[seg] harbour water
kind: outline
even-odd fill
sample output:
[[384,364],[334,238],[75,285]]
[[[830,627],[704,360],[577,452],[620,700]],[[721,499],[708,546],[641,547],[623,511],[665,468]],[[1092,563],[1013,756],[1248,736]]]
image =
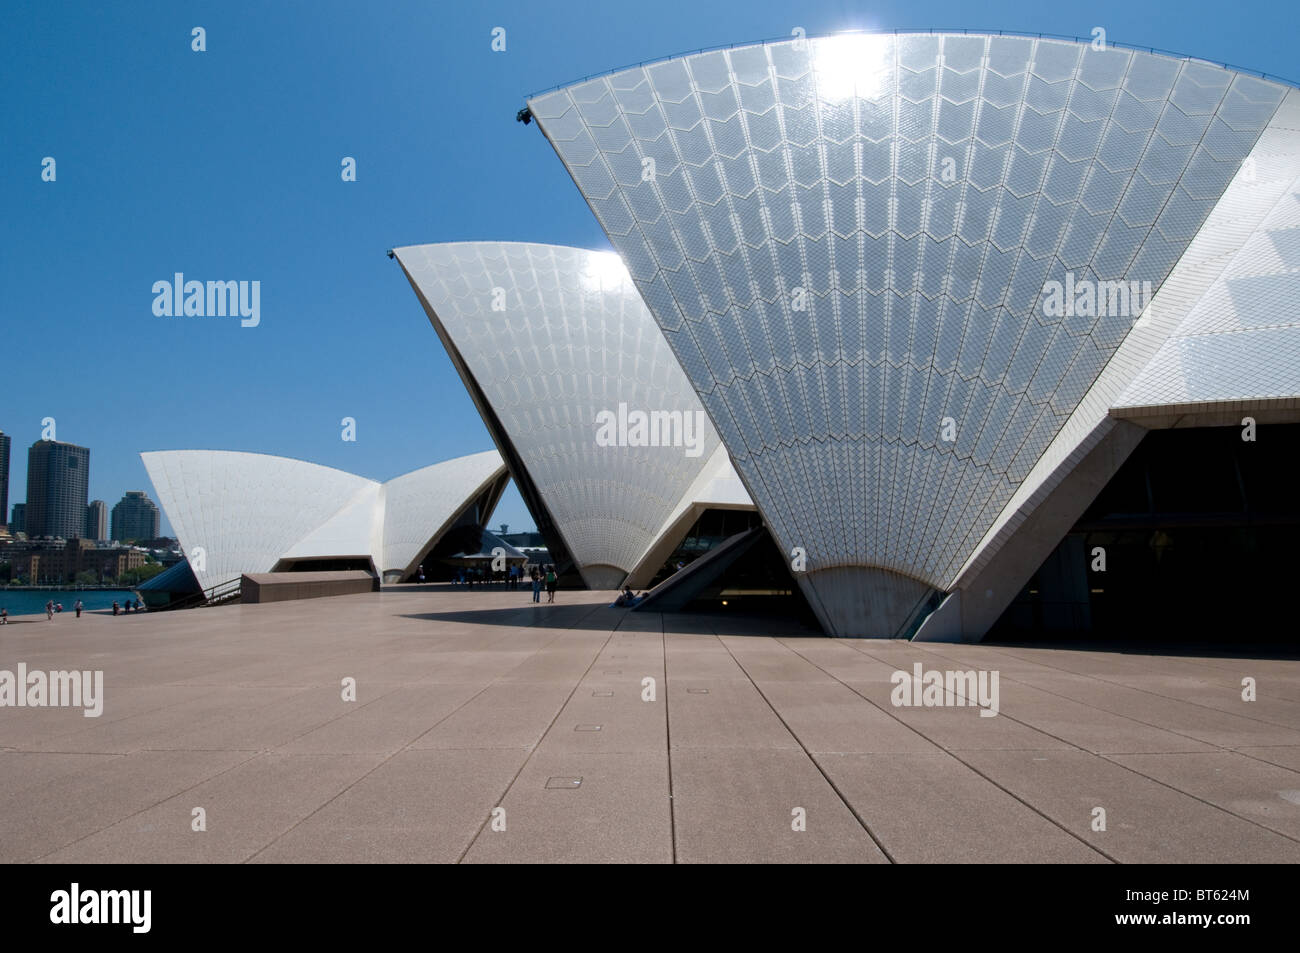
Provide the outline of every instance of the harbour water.
[[7,608],[10,618],[22,615],[44,614],[46,601],[62,603],[65,612],[71,613],[75,602],[80,598],[86,611],[110,608],[115,600],[120,604],[135,597],[130,590],[0,590],[0,607]]

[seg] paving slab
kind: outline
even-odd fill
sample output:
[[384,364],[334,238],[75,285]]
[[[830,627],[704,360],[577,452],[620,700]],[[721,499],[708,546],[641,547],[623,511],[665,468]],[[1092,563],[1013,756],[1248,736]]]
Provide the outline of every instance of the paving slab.
[[1107,863],[1106,857],[948,754],[935,751],[903,754],[818,754],[817,762],[897,863]]
[[[464,859],[471,863],[668,863],[673,861],[672,825],[667,754],[662,750],[653,753],[561,752],[540,750],[531,757],[503,801],[505,830],[494,830],[490,824],[481,831]],[[576,786],[547,786],[552,778],[581,779]]]
[[668,718],[671,743],[674,748],[799,748],[798,742],[754,685],[748,681],[670,676],[668,687]]
[[36,859],[131,816],[250,759],[249,752],[211,751],[143,751],[119,757],[94,759],[88,755],[76,775],[52,778],[9,799],[0,815],[0,862],[11,863]]
[[[672,752],[673,803],[678,861],[690,863],[887,863],[887,857],[811,760],[800,749],[754,748],[704,749],[674,748]],[[796,820],[802,820],[805,829],[795,830]]]
[[1293,838],[1300,844],[1300,772],[1268,764],[1235,752],[1177,753],[1132,755],[1110,755],[1110,759],[1142,775],[1220,807],[1231,813]]
[[[258,848],[291,828],[376,766],[378,757],[353,755],[286,755],[272,752],[250,759],[223,773],[42,858],[48,862],[109,863],[138,863],[211,862],[237,862],[252,856]],[[202,808],[203,830],[195,830],[195,808]]]
[[1236,749],[1241,754],[1296,771],[1300,771],[1300,746],[1269,746],[1267,747],[1243,747]]
[[531,748],[537,744],[549,728],[574,690],[574,684],[550,681],[534,684],[494,684],[486,688],[410,744],[414,749],[441,748],[510,747]]
[[[963,758],[985,776],[1120,863],[1300,863],[1300,844],[1225,810],[1151,780],[1112,761],[1089,752],[1051,751],[1036,752],[976,751],[963,753]],[[1093,831],[1095,808],[1105,810],[1106,831]]]
[[256,854],[253,862],[364,863],[391,862],[416,863],[454,863],[464,854],[529,756],[523,749],[409,749],[390,758]]
[[430,683],[396,688],[367,704],[348,711],[278,747],[278,752],[305,754],[351,754],[374,753],[392,754],[424,736],[481,692],[483,687],[477,683]]

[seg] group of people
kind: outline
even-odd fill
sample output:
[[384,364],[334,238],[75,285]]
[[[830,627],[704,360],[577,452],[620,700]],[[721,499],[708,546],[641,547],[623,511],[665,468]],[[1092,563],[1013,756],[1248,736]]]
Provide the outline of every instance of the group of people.
[[476,583],[481,586],[490,583],[500,583],[511,589],[517,589],[519,581],[522,575],[522,570],[517,566],[511,566],[505,571],[493,571],[478,567],[468,567],[457,572],[452,581],[454,585],[463,585],[472,589]]
[[[454,585],[464,585],[471,590],[476,582],[480,585],[491,582],[503,583],[509,589],[518,589],[521,581],[526,577],[532,582],[532,603],[540,603],[543,588],[547,594],[546,603],[554,603],[558,584],[558,575],[554,564],[534,565],[527,570],[517,565],[511,565],[503,572],[493,572],[480,567],[467,567],[457,572],[452,581]],[[611,604],[610,608],[632,608],[644,600],[646,593],[637,594],[630,587],[626,587]],[[420,577],[423,581],[423,566],[420,566]]]
[[[47,614],[47,621],[52,621],[54,614],[63,611],[63,607],[62,603],[56,603],[52,600],[48,600],[45,607]],[[82,602],[79,598],[74,605],[76,617],[80,618],[84,607]],[[3,614],[7,617],[7,610],[3,610]]]
[[526,571],[522,566],[512,565],[503,571],[492,571],[479,567],[467,567],[456,574],[452,580],[454,585],[463,585],[470,589],[476,584],[499,583],[511,590],[517,590],[526,577],[532,584],[533,602],[537,603],[541,601],[541,593],[544,587],[547,594],[547,603],[553,603],[558,586],[558,577],[554,565],[535,565]]
[[[52,600],[48,600],[44,607],[47,614],[47,621],[51,621],[56,613],[60,613],[64,611],[63,603],[57,603]],[[0,624],[7,624],[8,616],[7,607],[0,607]],[[74,605],[76,617],[80,618],[84,607],[82,602],[79,598]]]
[[[124,605],[115,600],[112,604],[112,613],[115,617],[120,614],[124,608],[126,613],[137,612],[143,612],[146,608],[142,600],[136,599],[126,600]],[[64,611],[63,603],[47,600],[45,607],[48,621],[52,621],[56,613],[60,613]],[[84,609],[84,605],[81,599],[77,599],[73,607],[76,618],[80,618]],[[6,607],[0,607],[0,625],[7,625],[9,613]]]
[[547,603],[553,603],[558,585],[558,576],[553,565],[549,564],[545,566],[533,566],[530,575],[534,603],[539,603],[541,590],[544,584],[547,594]]

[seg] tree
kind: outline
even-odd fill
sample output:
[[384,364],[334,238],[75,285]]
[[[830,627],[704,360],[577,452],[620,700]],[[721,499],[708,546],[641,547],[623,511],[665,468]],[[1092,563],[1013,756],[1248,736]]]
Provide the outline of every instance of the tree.
[[128,587],[137,585],[161,573],[165,568],[157,562],[126,570],[119,575],[117,583]]
[[100,581],[97,573],[91,570],[84,570],[77,573],[75,577],[76,584],[81,585],[95,585]]

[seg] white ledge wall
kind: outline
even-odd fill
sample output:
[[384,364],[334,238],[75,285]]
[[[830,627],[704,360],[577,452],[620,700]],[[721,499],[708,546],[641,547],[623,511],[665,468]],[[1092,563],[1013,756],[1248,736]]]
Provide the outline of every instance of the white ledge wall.
[[[596,444],[596,415],[604,409],[616,413],[621,402],[631,410],[695,413],[704,409],[616,254],[541,244],[493,242],[469,242],[405,247],[393,250],[434,323],[489,404],[547,508],[585,583],[594,590],[618,587],[645,556],[721,442],[705,415],[700,456],[690,458],[682,447],[601,447]],[[500,290],[500,310],[493,310],[494,288]]]
[[[1289,89],[1201,62],[1069,42],[1013,37],[917,34],[848,36],[737,47],[629,69],[535,97],[528,105],[627,266],[715,424],[747,488],[783,550],[804,546],[811,571],[799,581],[833,635],[893,636],[925,590],[948,590],[1128,333],[1135,315],[1046,317],[1040,303],[1048,280],[1147,281],[1158,291],[1272,118]],[[946,416],[956,423],[956,441],[939,439]]]

